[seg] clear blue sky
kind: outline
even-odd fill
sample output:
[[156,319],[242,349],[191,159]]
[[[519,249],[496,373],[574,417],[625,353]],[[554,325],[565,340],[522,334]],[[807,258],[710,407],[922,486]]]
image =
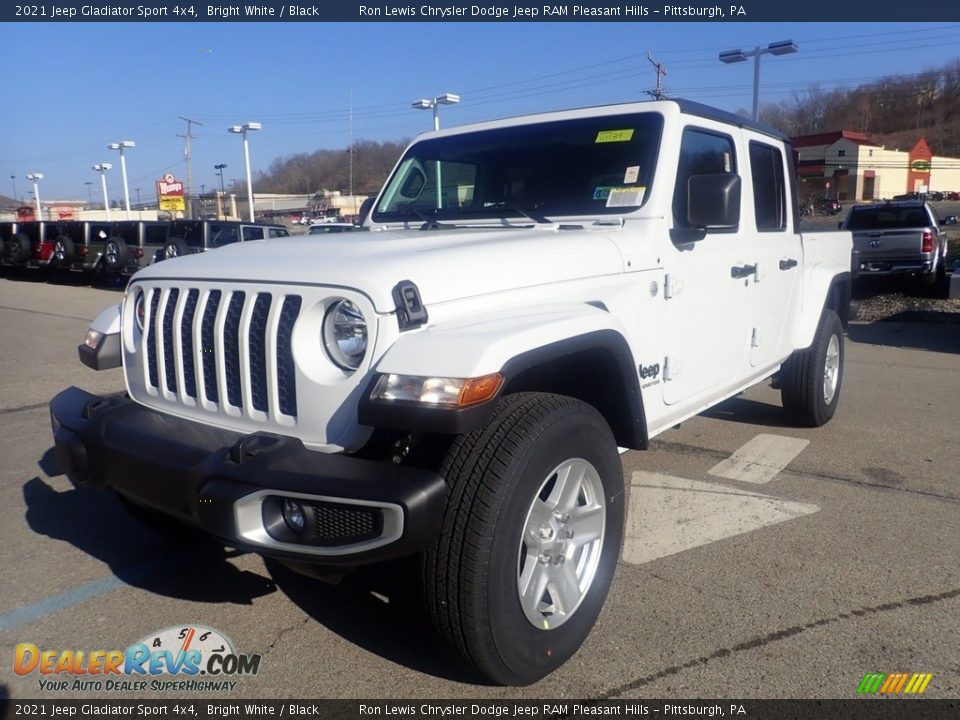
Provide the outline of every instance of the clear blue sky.
[[190,25],[108,23],[17,24],[4,27],[0,58],[8,82],[0,147],[0,195],[13,195],[13,174],[18,195],[30,199],[27,172],[42,172],[41,199],[86,199],[90,180],[95,201],[101,197],[98,175],[91,170],[92,163],[113,162],[107,181],[111,199],[123,200],[118,153],[105,148],[108,143],[128,138],[138,145],[126,153],[132,200],[139,186],[144,200],[152,196],[154,180],[167,170],[186,180],[182,115],[199,121],[193,144],[194,191],[218,184],[213,165],[226,162],[225,179],[244,178],[241,139],[225,130],[230,125],[259,120],[264,129],[250,136],[253,171],[264,169],[277,157],[324,148],[347,148],[350,135],[348,112],[352,90],[354,139],[409,139],[430,126],[430,112],[410,109],[410,101],[447,92],[460,93],[461,105],[441,108],[441,123],[447,126],[537,111],[643,99],[656,80],[646,52],[665,65],[667,93],[735,111],[752,106],[752,62],[727,66],[716,60],[719,51],[793,38],[801,48],[797,55],[762,58],[761,104],[787,99],[815,84],[825,89],[856,86],[884,76],[913,74],[960,59],[960,26],[943,24],[829,23],[737,24],[641,23],[330,23],[262,24],[225,22]]

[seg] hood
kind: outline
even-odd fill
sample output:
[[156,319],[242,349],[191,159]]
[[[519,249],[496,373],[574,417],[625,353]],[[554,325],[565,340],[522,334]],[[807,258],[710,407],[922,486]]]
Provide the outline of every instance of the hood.
[[396,307],[390,291],[400,280],[415,282],[426,305],[539,285],[620,273],[624,269],[620,253],[605,232],[585,229],[561,230],[554,228],[465,228],[430,230],[364,231],[316,236],[301,236],[240,243],[215,250],[153,264],[137,273],[134,279],[221,279],[229,281],[280,282],[353,288],[369,296],[378,312],[392,312]]

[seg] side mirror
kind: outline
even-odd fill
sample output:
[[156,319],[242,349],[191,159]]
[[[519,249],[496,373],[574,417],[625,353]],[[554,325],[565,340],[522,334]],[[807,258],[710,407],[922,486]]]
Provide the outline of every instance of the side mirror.
[[688,179],[688,193],[687,220],[690,225],[705,229],[725,229],[734,228],[739,224],[741,197],[741,180],[739,175],[727,173],[717,174],[693,175]]
[[957,218],[954,214],[946,217],[941,220],[941,224],[946,225],[952,225],[957,224]]
[[837,229],[840,230],[843,228],[843,221],[841,221],[837,223]]

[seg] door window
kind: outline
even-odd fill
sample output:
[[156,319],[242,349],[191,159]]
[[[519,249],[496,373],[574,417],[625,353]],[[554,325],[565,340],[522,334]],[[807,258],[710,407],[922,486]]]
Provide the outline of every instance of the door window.
[[684,131],[682,138],[673,206],[675,224],[679,227],[688,228],[687,213],[689,203],[688,182],[691,176],[705,174],[731,174],[737,172],[734,145],[731,137],[706,130],[688,127]]
[[749,145],[751,172],[753,185],[756,227],[759,232],[780,231],[786,230],[786,193],[782,153],[776,147],[752,141]]

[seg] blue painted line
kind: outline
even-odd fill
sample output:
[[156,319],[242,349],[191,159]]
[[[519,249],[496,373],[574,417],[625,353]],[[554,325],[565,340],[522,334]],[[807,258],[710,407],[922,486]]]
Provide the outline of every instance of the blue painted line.
[[127,582],[115,575],[81,585],[63,593],[46,598],[37,602],[0,615],[0,630],[10,630],[66,609],[124,586],[136,587],[130,584],[157,571],[160,571],[178,563],[174,560],[165,560],[152,563],[132,571],[124,572]]

